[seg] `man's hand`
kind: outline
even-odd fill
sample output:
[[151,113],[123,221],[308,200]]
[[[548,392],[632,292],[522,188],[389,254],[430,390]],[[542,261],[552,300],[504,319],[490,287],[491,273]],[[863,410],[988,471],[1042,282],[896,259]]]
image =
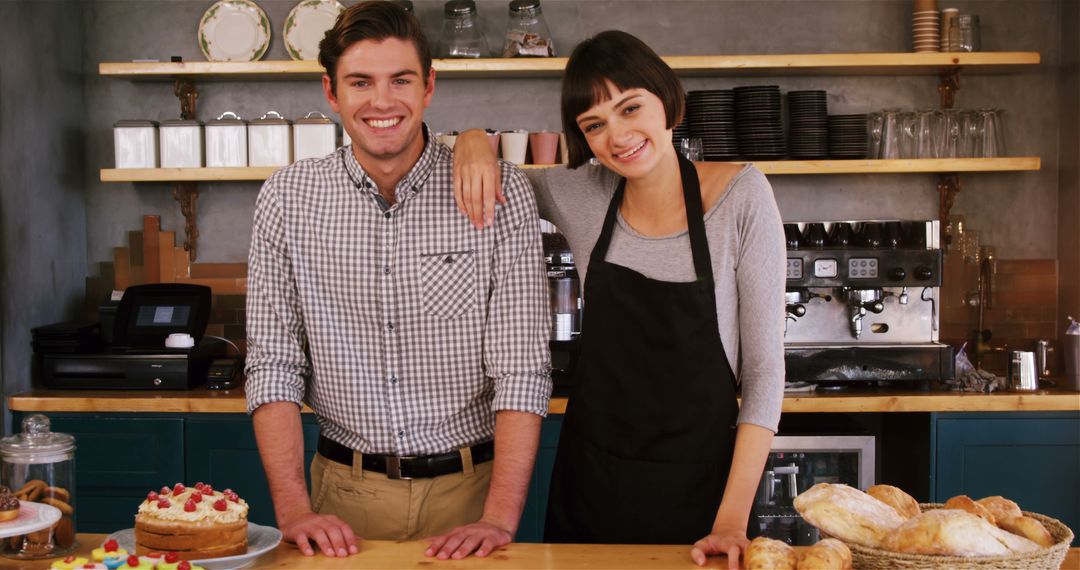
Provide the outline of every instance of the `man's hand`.
[[425,552],[425,556],[434,556],[441,560],[452,559],[463,559],[473,553],[478,557],[483,557],[491,553],[500,546],[510,543],[513,539],[513,533],[507,529],[482,519],[475,523],[458,527],[446,534],[438,536],[432,538],[429,547]]
[[495,201],[506,205],[506,197],[502,194],[500,168],[495,154],[492,150],[485,132],[476,128],[460,133],[454,147],[454,163],[453,186],[455,200],[460,211],[467,216],[477,229],[493,225]]
[[734,526],[715,526],[711,534],[695,542],[690,554],[693,561],[700,566],[705,566],[707,556],[725,554],[727,557],[729,570],[739,570],[740,553],[744,552],[749,543],[746,534],[746,529]]
[[334,515],[320,515],[309,510],[279,522],[285,541],[296,544],[301,552],[306,556],[314,555],[312,543],[316,544],[325,556],[332,557],[343,557],[358,553],[357,538],[350,526]]

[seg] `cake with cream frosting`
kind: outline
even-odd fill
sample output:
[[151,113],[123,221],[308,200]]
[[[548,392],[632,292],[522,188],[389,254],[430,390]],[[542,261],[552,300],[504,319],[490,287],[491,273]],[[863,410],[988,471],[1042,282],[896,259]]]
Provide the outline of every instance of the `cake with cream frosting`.
[[176,552],[182,560],[196,560],[244,554],[247,550],[247,503],[230,490],[216,491],[211,486],[200,483],[191,488],[178,483],[171,489],[164,487],[158,492],[151,491],[140,505],[135,523],[136,556],[154,552]]

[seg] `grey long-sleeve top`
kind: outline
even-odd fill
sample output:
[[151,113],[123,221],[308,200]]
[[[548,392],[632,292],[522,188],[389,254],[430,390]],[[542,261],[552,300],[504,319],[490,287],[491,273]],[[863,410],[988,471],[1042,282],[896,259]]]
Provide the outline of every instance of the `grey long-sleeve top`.
[[[729,183],[724,193],[705,214],[705,226],[713,266],[718,326],[724,349],[741,388],[742,400],[738,422],[758,425],[776,432],[783,399],[784,370],[783,347],[785,268],[786,251],[781,220],[770,184],[759,170],[748,164]],[[621,178],[602,166],[585,165],[575,170],[559,167],[525,171],[535,190],[540,216],[556,225],[567,238],[583,282],[586,277],[590,255],[600,233],[607,208]],[[687,230],[665,237],[648,237],[635,232],[619,215],[606,259],[656,280],[687,282],[696,279]]]

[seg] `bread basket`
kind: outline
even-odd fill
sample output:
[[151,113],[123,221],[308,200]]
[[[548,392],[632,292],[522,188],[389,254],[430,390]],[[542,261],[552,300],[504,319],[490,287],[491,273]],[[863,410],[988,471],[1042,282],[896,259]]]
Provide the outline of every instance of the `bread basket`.
[[[1032,552],[1002,556],[965,557],[903,553],[889,551],[848,543],[852,556],[854,568],[860,570],[929,569],[968,570],[1059,570],[1075,535],[1066,525],[1055,519],[1039,514],[1028,512],[1023,513],[1041,522],[1055,540],[1055,545]],[[942,504],[920,504],[923,511],[942,508]]]

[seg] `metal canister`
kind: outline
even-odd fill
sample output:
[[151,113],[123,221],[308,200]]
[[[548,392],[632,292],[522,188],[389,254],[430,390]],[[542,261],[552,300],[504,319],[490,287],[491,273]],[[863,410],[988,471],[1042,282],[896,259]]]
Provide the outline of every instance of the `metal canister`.
[[1009,388],[1013,391],[1033,391],[1038,389],[1038,377],[1036,369],[1035,353],[1028,351],[1012,351],[1009,366]]

